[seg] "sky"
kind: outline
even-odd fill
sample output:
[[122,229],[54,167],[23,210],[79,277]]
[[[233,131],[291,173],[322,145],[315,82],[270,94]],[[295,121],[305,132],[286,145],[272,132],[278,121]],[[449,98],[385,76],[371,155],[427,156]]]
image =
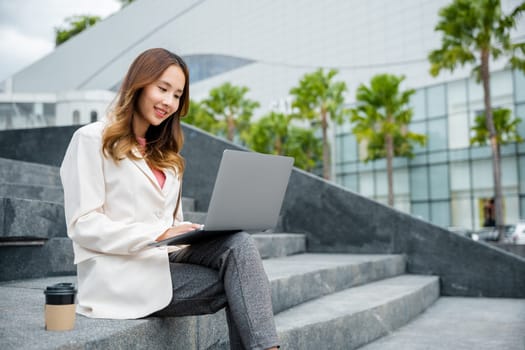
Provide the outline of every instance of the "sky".
[[55,27],[65,26],[65,18],[75,15],[97,15],[104,18],[119,10],[121,6],[120,2],[116,0],[0,0],[0,82],[27,66],[48,54],[54,49]]

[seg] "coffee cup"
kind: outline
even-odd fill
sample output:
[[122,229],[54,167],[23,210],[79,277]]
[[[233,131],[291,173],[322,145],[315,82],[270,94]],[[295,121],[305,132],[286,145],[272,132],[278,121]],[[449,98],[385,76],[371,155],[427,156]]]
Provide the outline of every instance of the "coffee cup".
[[61,331],[70,330],[74,328],[76,312],[75,297],[77,291],[72,283],[59,283],[47,287],[44,292],[46,301],[45,302],[45,329],[52,331]]

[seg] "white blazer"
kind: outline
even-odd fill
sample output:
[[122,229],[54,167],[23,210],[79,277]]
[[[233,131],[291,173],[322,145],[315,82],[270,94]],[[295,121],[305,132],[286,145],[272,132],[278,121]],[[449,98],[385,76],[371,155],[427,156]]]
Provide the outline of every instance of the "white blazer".
[[[73,241],[78,283],[77,312],[88,317],[121,319],[140,318],[159,310],[168,305],[172,297],[172,284],[166,247],[154,248],[148,246],[169,227],[182,221],[182,209],[174,216],[180,185],[176,172],[165,170],[166,180],[162,189],[144,159],[132,160],[126,158],[117,163],[111,158],[104,157],[102,151],[102,134],[105,124],[101,122],[95,122],[79,129],[75,132],[66,152],[60,171],[64,192],[65,215],[68,235]],[[134,153],[141,157],[137,149]]]

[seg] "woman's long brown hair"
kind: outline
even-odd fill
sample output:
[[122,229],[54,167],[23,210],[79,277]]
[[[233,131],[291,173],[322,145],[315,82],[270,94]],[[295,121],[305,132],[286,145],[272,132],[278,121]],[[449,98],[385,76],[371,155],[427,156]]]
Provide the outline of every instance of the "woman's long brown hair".
[[184,139],[180,123],[180,118],[186,115],[189,107],[189,71],[184,61],[177,55],[164,49],[154,48],[146,51],[139,55],[131,65],[121,85],[114,108],[110,115],[110,122],[104,131],[103,136],[102,149],[105,156],[110,156],[116,163],[125,158],[138,159],[132,152],[137,143],[133,129],[132,122],[133,115],[137,110],[137,101],[144,87],[157,80],[168,67],[172,65],[179,66],[182,70],[186,80],[178,109],[167,119],[157,126],[150,125],[146,133],[146,142],[145,157],[150,166],[159,169],[165,169],[172,168],[181,176],[184,170],[184,160],[180,153],[183,145]]

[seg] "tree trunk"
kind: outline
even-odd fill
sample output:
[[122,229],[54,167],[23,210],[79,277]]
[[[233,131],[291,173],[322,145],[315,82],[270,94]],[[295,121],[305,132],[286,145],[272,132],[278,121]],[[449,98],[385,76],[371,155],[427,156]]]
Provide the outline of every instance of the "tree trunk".
[[233,142],[235,130],[235,125],[234,120],[232,116],[227,116],[226,120],[227,124],[227,139],[231,142]]
[[501,170],[500,151],[495,128],[491,104],[490,80],[489,61],[489,56],[490,54],[488,49],[483,49],[481,53],[481,75],[484,93],[484,102],[486,121],[486,127],[489,132],[489,136],[492,153],[493,176],[494,186],[495,217],[496,227],[498,231],[498,240],[502,242],[503,238],[504,218],[502,208],[502,201]]
[[279,155],[283,155],[282,152],[282,141],[280,136],[277,136],[274,143],[274,148],[275,154]]
[[385,136],[386,158],[387,166],[387,170],[388,192],[388,205],[392,207],[394,206],[393,180],[393,159],[394,153],[393,136],[388,133]]
[[325,109],[321,109],[321,119],[322,117],[321,124],[322,128],[323,148],[323,178],[330,181],[330,150],[328,140],[327,132],[328,126],[327,117],[327,113]]

